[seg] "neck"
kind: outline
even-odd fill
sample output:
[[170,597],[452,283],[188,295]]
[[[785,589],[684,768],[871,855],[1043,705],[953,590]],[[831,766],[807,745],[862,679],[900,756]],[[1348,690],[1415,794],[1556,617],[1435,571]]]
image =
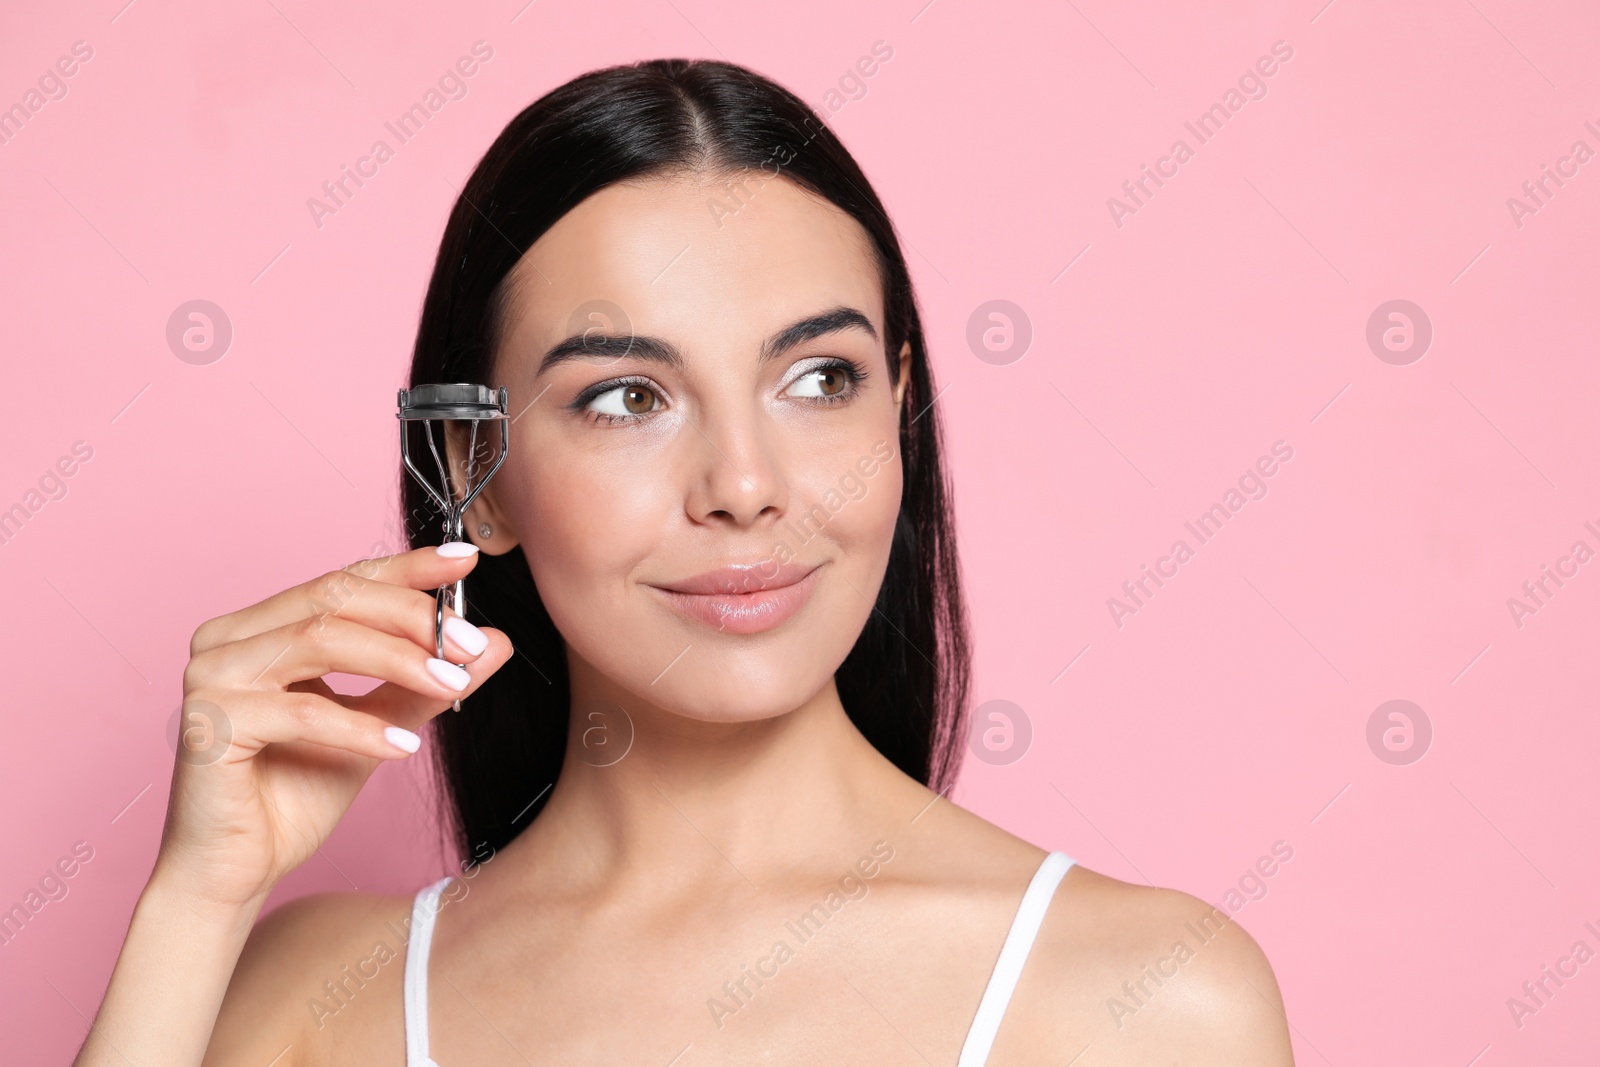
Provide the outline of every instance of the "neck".
[[790,712],[752,721],[705,721],[656,707],[620,690],[571,656],[572,699],[567,748],[560,776],[538,818],[510,850],[573,885],[647,882],[659,889],[741,880],[760,887],[772,873],[812,863],[828,869],[870,850],[873,842],[903,827],[927,800],[928,792],[879,753],[848,718],[833,679]]

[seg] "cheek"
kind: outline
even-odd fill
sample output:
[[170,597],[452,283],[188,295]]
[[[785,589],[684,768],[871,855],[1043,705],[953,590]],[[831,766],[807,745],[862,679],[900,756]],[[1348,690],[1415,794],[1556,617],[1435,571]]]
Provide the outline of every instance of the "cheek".
[[604,608],[625,596],[629,577],[660,543],[662,523],[670,514],[670,486],[637,465],[620,465],[595,456],[575,455],[570,449],[560,452],[561,460],[531,461],[516,504],[525,555],[550,615],[564,633],[608,612]]
[[879,522],[892,521],[899,508],[903,487],[898,435],[892,420],[888,425],[875,428],[875,432],[864,434],[854,442],[847,476],[840,479],[845,489],[859,498],[852,506],[860,505],[862,510],[874,515]]
[[[838,514],[841,540],[850,552],[859,556],[864,566],[881,568],[887,559],[903,489],[898,453],[886,462],[866,451],[852,456],[846,473],[832,480],[830,500],[836,504],[843,498]],[[873,474],[865,475],[860,467],[864,458]]]
[[880,580],[888,561],[902,498],[903,484],[898,449],[888,461],[880,463],[873,477],[860,479],[868,488],[859,503],[868,527],[864,535],[873,548],[874,574]]
[[[843,572],[832,583],[845,599],[835,602],[833,610],[853,614],[856,608],[869,613],[871,604],[850,587],[870,597],[886,566],[903,489],[898,452],[885,461],[872,452],[873,438],[857,437],[805,462],[792,485],[790,516],[778,527],[780,539],[791,546],[797,559],[809,562],[832,557],[835,570]],[[816,541],[827,542],[827,547],[819,551]],[[847,620],[841,617],[835,623],[843,628]],[[838,578],[849,578],[848,586]]]

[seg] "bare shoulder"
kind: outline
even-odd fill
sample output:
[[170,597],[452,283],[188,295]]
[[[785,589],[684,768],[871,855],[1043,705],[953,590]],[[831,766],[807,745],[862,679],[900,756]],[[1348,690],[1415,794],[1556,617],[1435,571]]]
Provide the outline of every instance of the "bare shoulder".
[[[1289,1028],[1276,976],[1261,946],[1229,912],[1184,891],[1125,882],[1073,863],[1055,890],[996,1037],[990,1062],[996,1067],[1047,1062],[1081,1067],[1180,1062],[1192,1067],[1293,1067]],[[962,899],[964,911],[1009,916],[1016,907],[1017,886],[1025,884],[1048,853],[954,803],[933,806],[917,823],[927,867]]]
[[241,1064],[305,1067],[327,1063],[399,1063],[404,1057],[402,994],[403,963],[409,928],[411,897],[362,893],[322,893],[299,898],[275,908],[257,921],[236,965],[204,1061],[206,1067]]
[[1264,952],[1243,926],[1223,909],[1182,891],[1129,883],[1074,865],[1059,885],[1016,993],[1015,1007],[1028,1024],[1019,1027],[1018,1040],[1054,1057],[1063,1052],[1069,1058],[1092,1047],[1085,1064],[1143,1063],[1179,1059],[1186,1064],[1238,1067],[1285,1067],[1293,1062],[1283,1002],[1273,970]]

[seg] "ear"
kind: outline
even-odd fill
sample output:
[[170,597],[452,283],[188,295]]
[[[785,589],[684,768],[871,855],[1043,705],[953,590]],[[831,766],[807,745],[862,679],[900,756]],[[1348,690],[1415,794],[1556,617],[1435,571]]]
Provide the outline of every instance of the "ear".
[[[463,515],[462,526],[465,539],[478,546],[481,551],[490,555],[502,555],[519,544],[519,538],[507,514],[500,505],[495,494],[496,484],[492,479],[477,496]],[[449,467],[453,476],[458,477],[464,472],[467,434],[458,427],[452,425],[451,430],[460,432],[447,435],[446,446]],[[498,443],[492,446],[487,445],[480,432],[479,447],[484,450],[479,456],[479,463],[492,462],[492,454],[487,451],[490,447],[498,450]],[[490,535],[484,536],[479,531],[479,527],[485,524],[491,529]],[[461,490],[459,483],[455,488],[458,496]],[[479,481],[482,475],[476,475],[474,481]]]
[[[519,539],[511,523],[493,495],[494,484],[490,483],[478,496],[463,516],[463,535],[483,552],[492,555],[500,555],[508,552],[519,544]],[[486,537],[480,533],[479,526],[485,524],[490,528],[490,534]]]
[[904,342],[898,358],[897,382],[894,392],[895,403],[897,410],[902,405],[906,391],[908,387],[911,362],[911,347],[908,340]]

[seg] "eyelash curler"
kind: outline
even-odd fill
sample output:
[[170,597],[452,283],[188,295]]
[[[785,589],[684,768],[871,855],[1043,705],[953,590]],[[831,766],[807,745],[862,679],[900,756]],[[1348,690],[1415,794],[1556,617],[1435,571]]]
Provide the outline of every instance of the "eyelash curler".
[[[400,425],[401,447],[405,466],[443,512],[443,542],[464,541],[462,520],[466,509],[503,463],[509,446],[508,391],[503,385],[496,390],[479,383],[425,384],[399,390],[397,419]],[[465,420],[470,426],[461,498],[456,500],[454,471],[448,471],[435,438],[434,423],[439,422],[441,435],[447,433],[449,420]],[[464,578],[441,586],[436,593],[435,632],[437,658],[443,659],[443,627],[446,602],[457,615],[465,617]],[[497,458],[476,484],[478,425],[486,421],[497,421],[500,426],[500,448]],[[441,481],[437,488],[417,467],[410,454],[410,426],[420,422]],[[459,698],[452,705],[455,711],[462,710]]]

